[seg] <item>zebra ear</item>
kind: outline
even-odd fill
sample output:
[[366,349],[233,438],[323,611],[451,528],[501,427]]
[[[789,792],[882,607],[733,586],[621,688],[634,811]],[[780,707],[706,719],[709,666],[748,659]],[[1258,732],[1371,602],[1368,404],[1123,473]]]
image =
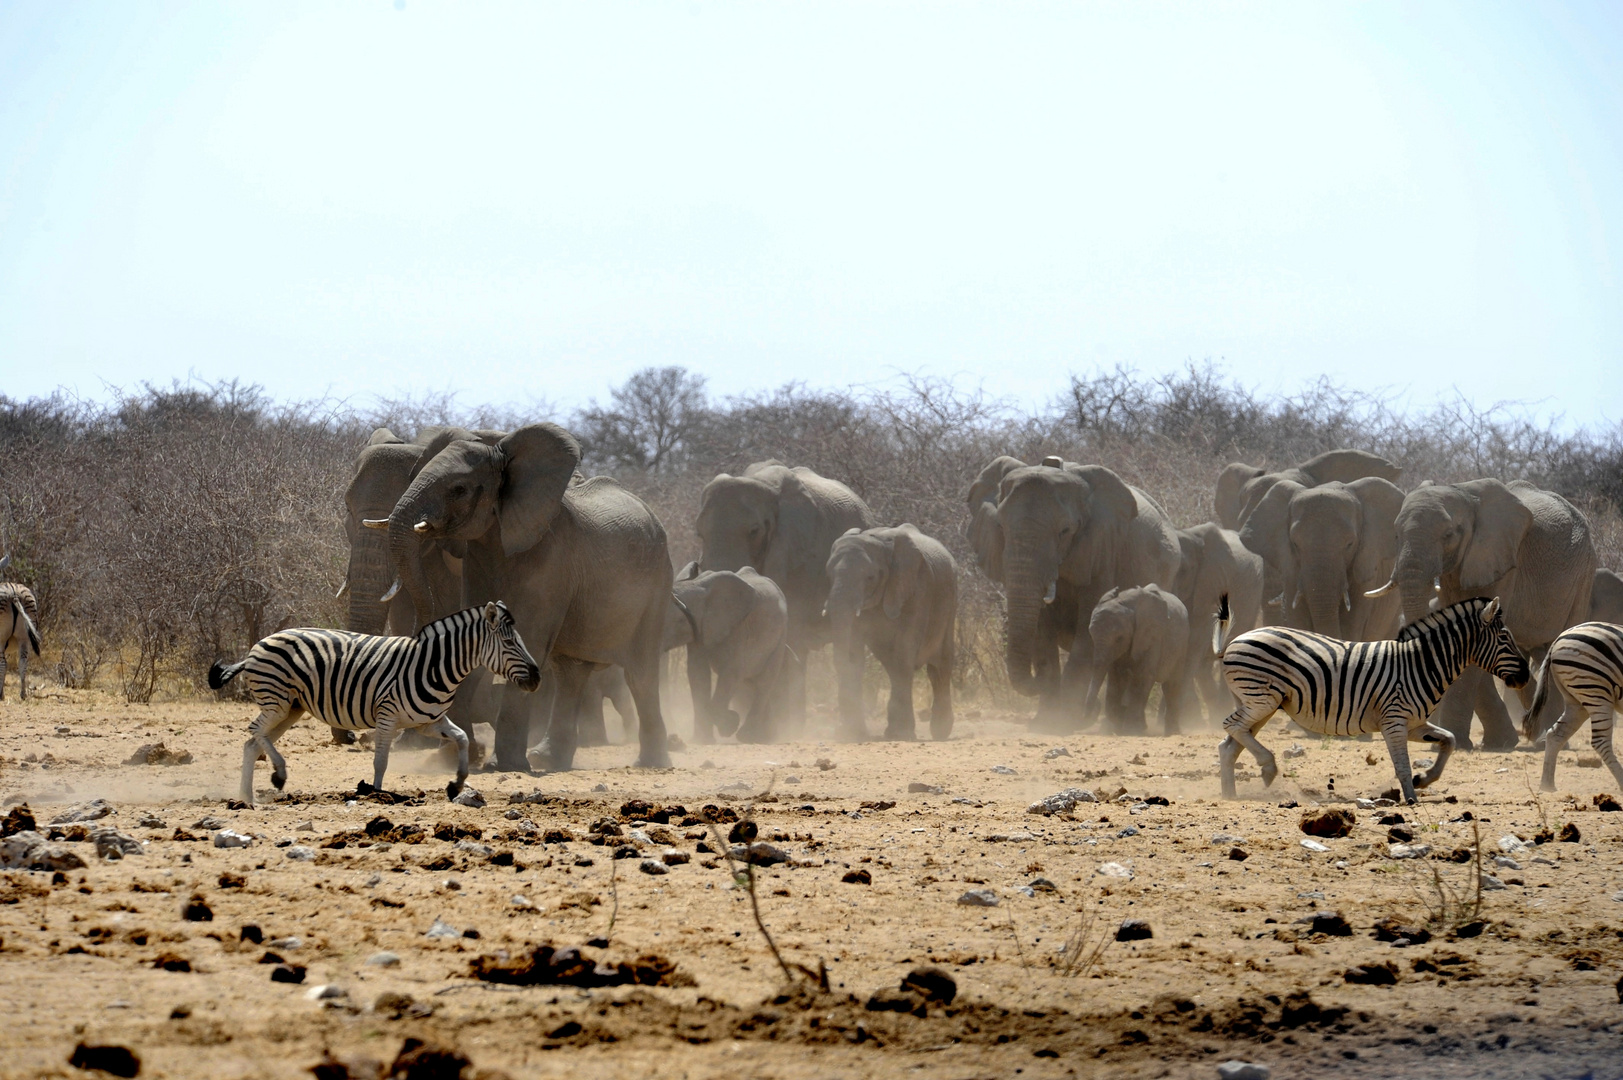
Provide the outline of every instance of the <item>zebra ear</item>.
[[500,605],[496,602],[488,602],[484,607],[484,617],[487,622],[494,626],[500,624]]
[[1481,617],[1484,624],[1492,624],[1500,609],[1500,599],[1495,596],[1483,610]]

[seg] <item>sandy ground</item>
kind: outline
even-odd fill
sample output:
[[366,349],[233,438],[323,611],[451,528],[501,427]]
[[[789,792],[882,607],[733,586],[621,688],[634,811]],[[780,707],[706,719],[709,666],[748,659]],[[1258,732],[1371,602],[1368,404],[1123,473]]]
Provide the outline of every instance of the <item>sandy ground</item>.
[[[325,1051],[390,1060],[407,1035],[458,1048],[487,1076],[1135,1076],[1214,1077],[1226,1058],[1268,1063],[1276,1076],[1623,1077],[1623,816],[1593,806],[1610,777],[1563,754],[1560,795],[1538,796],[1536,754],[1460,755],[1418,808],[1398,808],[1419,842],[1444,855],[1481,839],[1488,870],[1507,886],[1484,894],[1477,937],[1449,933],[1468,913],[1438,917],[1438,887],[1469,897],[1470,864],[1389,858],[1388,828],[1346,799],[1377,796],[1394,778],[1379,744],[1323,741],[1272,724],[1261,737],[1277,751],[1303,745],[1271,790],[1243,771],[1239,802],[1219,801],[1212,731],[1167,738],[1031,737],[1013,716],[963,707],[951,742],[688,747],[670,771],[631,770],[631,747],[585,749],[573,774],[473,776],[487,808],[447,805],[444,762],[432,751],[396,752],[389,789],[427,794],[418,806],[346,799],[371,772],[370,753],[336,747],[309,721],[288,735],[289,792],[252,810],[233,810],[247,705],[129,705],[59,693],[18,704],[14,686],[0,710],[0,801],[29,804],[41,826],[70,806],[103,797],[117,810],[102,821],[146,842],[143,853],[104,862],[87,841],[64,843],[89,865],[66,873],[0,871],[0,1078],[83,1074],[65,1064],[76,1042],[125,1044],[141,1056],[143,1077],[304,1077]],[[827,994],[805,981],[791,995],[723,861],[695,849],[715,838],[673,816],[666,844],[649,824],[648,856],[674,846],[693,858],[657,877],[587,841],[589,825],[632,801],[746,812],[794,862],[759,872],[760,910],[788,961],[829,972]],[[659,953],[697,985],[650,988],[511,987],[469,978],[473,958],[543,942],[575,946],[605,935],[609,961]],[[868,1010],[869,996],[932,961],[957,979],[957,1001],[909,1013]],[[496,859],[446,840],[326,846],[381,814],[394,825],[477,827]],[[1357,827],[1319,853],[1302,847],[1301,814],[1321,802],[1355,810]],[[1069,787],[1090,788],[1107,802],[1049,818],[1026,813],[1030,802]],[[1581,835],[1515,852],[1519,869],[1492,864],[1502,838],[1570,825]],[[159,741],[195,756],[191,765],[124,765],[138,746]],[[1382,917],[1430,931],[1431,941],[1398,945],[1371,936]],[[256,839],[245,849],[216,849],[200,819],[211,816]],[[308,969],[302,986],[271,981],[266,951]],[[1347,970],[1387,964],[1395,985],[1350,985]],[[1067,970],[1065,945],[1080,934],[1103,955]],[[1318,934],[1307,919],[1339,912],[1351,935]],[[1147,920],[1153,938],[1115,942],[1122,919]],[[957,903],[968,889],[991,889],[1001,902],[991,909]],[[212,910],[210,922],[181,917],[194,893]],[[424,936],[437,919],[478,938]],[[336,985],[345,996],[309,1001],[318,985]],[[551,800],[513,805],[510,795],[540,791]],[[549,829],[568,829],[573,842],[538,842]],[[273,797],[263,763],[256,777],[262,801]],[[248,924],[262,928],[263,945],[240,940]],[[849,870],[868,870],[872,884],[842,882]],[[1020,890],[1041,877],[1055,890]]]

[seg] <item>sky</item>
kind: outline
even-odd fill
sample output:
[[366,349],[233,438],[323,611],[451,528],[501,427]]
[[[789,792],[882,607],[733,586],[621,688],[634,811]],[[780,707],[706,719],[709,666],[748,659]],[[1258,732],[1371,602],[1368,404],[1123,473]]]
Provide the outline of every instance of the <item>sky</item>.
[[586,403],[643,366],[679,364],[704,374],[718,395],[764,390],[791,380],[827,387],[874,386],[908,373],[940,376],[1030,405],[1062,391],[1069,375],[1119,365],[1154,374],[1209,360],[1262,393],[1290,393],[1320,376],[1424,406],[1456,389],[1481,405],[1515,400],[1571,426],[1623,422],[1623,5],[1598,3],[882,3],[434,3],[427,0],[191,4],[0,1],[0,395],[104,394],[145,381],[243,379],[285,400],[456,392],[462,404]]

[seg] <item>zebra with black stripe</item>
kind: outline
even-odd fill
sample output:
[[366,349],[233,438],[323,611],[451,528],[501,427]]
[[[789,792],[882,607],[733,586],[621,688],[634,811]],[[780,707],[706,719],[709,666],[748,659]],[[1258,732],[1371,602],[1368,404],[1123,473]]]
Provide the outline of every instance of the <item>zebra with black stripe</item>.
[[254,765],[261,753],[272,762],[272,782],[279,791],[286,782],[286,763],[273,744],[308,712],[337,730],[375,730],[374,785],[381,790],[393,739],[403,729],[418,728],[455,742],[459,752],[457,778],[446,787],[451,799],[460,792],[469,770],[469,737],[446,716],[457,688],[476,666],[484,667],[526,691],[536,689],[541,670],[521,640],[505,603],[493,602],[451,614],[427,625],[412,638],[377,636],[327,629],[294,629],[278,632],[258,642],[243,661],[228,666],[217,660],[207,675],[210,689],[219,689],[246,670],[250,696],[261,709],[244,746],[240,799],[252,806]]
[[[13,638],[18,642],[18,663],[21,699],[26,700],[28,695],[27,678],[27,663],[30,647],[37,658],[40,654],[39,615],[37,602],[31,590],[21,583],[5,582],[0,584],[0,701],[4,695],[4,682],[7,666],[6,653]],[[8,553],[0,558],[0,572],[10,566],[12,556]]]
[[1530,727],[1544,703],[1553,682],[1565,700],[1564,712],[1545,734],[1545,754],[1541,790],[1556,791],[1555,772],[1557,755],[1587,719],[1590,723],[1591,743],[1619,785],[1623,789],[1623,770],[1613,746],[1612,733],[1619,704],[1623,699],[1623,626],[1602,622],[1586,622],[1567,629],[1551,643],[1540,669],[1533,702],[1524,719],[1524,733],[1532,739]]
[[[1265,786],[1277,776],[1275,757],[1256,739],[1256,732],[1280,709],[1309,731],[1347,736],[1379,732],[1385,739],[1405,802],[1416,802],[1415,789],[1437,781],[1455,747],[1454,735],[1427,722],[1448,688],[1470,663],[1482,667],[1514,688],[1527,684],[1530,668],[1504,625],[1499,599],[1476,598],[1456,603],[1405,626],[1394,641],[1353,642],[1281,627],[1265,627],[1239,635],[1221,651],[1223,677],[1241,704],[1222,726],[1228,735],[1219,747],[1223,796],[1235,798],[1234,766],[1242,746],[1258,760]],[[1410,777],[1408,741],[1437,743],[1437,758],[1423,776]]]

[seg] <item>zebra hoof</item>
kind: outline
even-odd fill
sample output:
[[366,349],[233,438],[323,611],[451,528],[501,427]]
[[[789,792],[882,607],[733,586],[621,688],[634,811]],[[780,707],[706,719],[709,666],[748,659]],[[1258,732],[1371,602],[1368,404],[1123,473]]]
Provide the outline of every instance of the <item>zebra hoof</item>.
[[1265,787],[1271,786],[1277,777],[1278,773],[1277,765],[1271,760],[1262,766],[1260,771]]
[[285,773],[273,773],[272,778],[273,786],[279,791],[284,789],[287,777]]
[[447,784],[446,792],[448,800],[454,800],[460,793],[463,787],[463,783],[458,781],[452,781]]

